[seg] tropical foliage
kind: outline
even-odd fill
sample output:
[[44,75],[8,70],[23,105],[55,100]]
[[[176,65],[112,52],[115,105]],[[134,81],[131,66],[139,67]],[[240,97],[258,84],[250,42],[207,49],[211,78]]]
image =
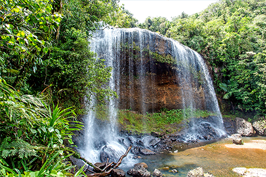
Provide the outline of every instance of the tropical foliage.
[[[265,14],[266,10],[266,0],[221,0],[211,5],[202,12],[189,16],[184,13],[181,15],[172,19],[172,21],[166,21],[155,23],[159,19],[163,19],[163,17],[152,18],[147,18],[144,24],[140,24],[140,27],[149,29],[155,32],[159,32],[184,44],[199,52],[205,58],[207,62],[212,68],[212,72],[217,92],[232,103],[232,107],[244,111],[255,111],[259,114],[266,114],[266,100],[265,91],[266,87],[265,76],[266,65],[265,50],[265,44],[266,18]],[[163,24],[171,24],[162,29]]]
[[[104,87],[110,76],[110,68],[106,68],[103,60],[97,60],[93,53],[89,51],[89,41],[92,32],[105,24],[121,27],[132,27],[137,22],[130,13],[118,5],[118,0],[37,0],[0,0],[0,74],[0,176],[74,176],[68,172],[73,167],[67,163],[66,159],[75,152],[71,148],[73,131],[81,129],[82,125],[75,120],[76,114],[82,112],[85,95],[89,99],[91,95],[96,94],[101,98],[115,94],[108,88]],[[82,171],[82,169],[74,175],[78,176]]]

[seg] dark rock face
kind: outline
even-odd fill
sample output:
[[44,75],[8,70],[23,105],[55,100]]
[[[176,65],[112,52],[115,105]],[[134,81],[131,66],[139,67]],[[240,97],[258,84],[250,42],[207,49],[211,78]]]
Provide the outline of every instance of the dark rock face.
[[226,131],[228,135],[232,135],[232,134],[236,133],[236,122],[234,120],[228,119],[223,119],[224,122],[224,126]]
[[[155,33],[151,33],[145,30],[141,32],[124,32],[121,41],[120,51],[117,51],[119,56],[120,84],[119,93],[120,91],[119,108],[122,109],[130,109],[134,111],[143,112],[143,109],[148,112],[158,112],[161,108],[174,109],[182,109],[184,100],[182,99],[182,95],[189,94],[191,91],[191,85],[193,88],[193,98],[195,103],[195,107],[199,109],[206,109],[204,88],[196,85],[197,81],[192,81],[190,85],[180,83],[187,82],[177,77],[178,74],[183,75],[185,70],[190,70],[182,64],[178,63],[174,57],[176,54],[173,49],[174,49],[173,42],[169,39]],[[187,59],[192,61],[194,56],[191,52]],[[198,66],[195,66],[195,73],[199,71]],[[144,82],[146,86],[142,86]],[[189,50],[187,47],[185,50]],[[104,59],[104,53],[102,57]],[[144,93],[145,95],[139,94]]]

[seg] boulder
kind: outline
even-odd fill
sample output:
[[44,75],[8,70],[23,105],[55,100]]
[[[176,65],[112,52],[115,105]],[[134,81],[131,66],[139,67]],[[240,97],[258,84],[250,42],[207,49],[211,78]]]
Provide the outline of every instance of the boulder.
[[266,136],[266,120],[262,120],[258,121],[255,121],[253,124],[253,126],[257,133],[261,136]]
[[241,134],[234,134],[230,136],[231,139],[238,138],[242,138]]
[[108,158],[109,160],[109,162],[116,162],[118,161],[120,157],[117,152],[117,150],[110,146],[107,146],[107,145],[103,147],[100,153],[100,161],[102,162],[106,162],[107,160]]
[[88,164],[83,161],[83,160],[75,158],[76,157],[71,156],[69,157],[71,161],[74,165],[77,165],[75,166],[79,169],[83,167],[85,164],[85,168],[84,166],[83,171],[85,171],[89,168]]
[[153,176],[156,177],[162,177],[164,175],[157,169],[155,169],[153,173]]
[[[104,162],[102,163],[95,163],[94,166],[99,168],[102,169],[106,166],[106,163]],[[99,170],[95,168],[94,171],[97,172],[101,172]]]
[[133,146],[130,151],[132,153],[136,155],[138,155],[140,151],[140,147],[134,146]]
[[146,169],[148,168],[148,165],[146,163],[142,162],[140,163],[138,163],[133,166],[136,168],[141,168],[142,167]]
[[237,116],[236,121],[236,129],[237,133],[241,134],[243,136],[253,136],[255,134],[252,124],[241,118],[238,118]]
[[149,171],[148,172],[146,168],[143,167],[147,167],[148,168],[147,164],[142,162],[142,163],[135,164],[134,167],[135,168],[133,168],[128,171],[127,172],[128,175],[132,175],[134,177],[150,177],[151,175]]
[[155,152],[148,149],[142,149],[141,147],[140,152],[141,154],[146,155],[155,155],[156,153]]
[[113,169],[111,172],[111,177],[125,177],[125,172],[123,170],[119,169]]
[[198,168],[191,170],[188,172],[187,177],[204,177],[204,172],[202,168],[203,167],[198,167]]
[[241,138],[234,138],[233,141],[234,144],[239,145],[243,145],[244,144]]
[[238,168],[234,168],[233,171],[244,177],[266,177],[266,169],[258,168],[249,168],[249,169],[242,167],[236,167]]

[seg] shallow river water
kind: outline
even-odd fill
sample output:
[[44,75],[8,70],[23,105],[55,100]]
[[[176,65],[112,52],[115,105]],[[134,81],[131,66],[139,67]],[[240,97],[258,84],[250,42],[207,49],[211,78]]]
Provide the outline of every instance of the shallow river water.
[[[242,139],[246,144],[248,148],[243,148],[246,146],[237,145],[233,145],[231,140],[222,140],[214,143],[199,147],[188,149],[174,153],[165,153],[157,155],[143,157],[140,161],[146,162],[149,167],[148,171],[152,171],[156,168],[160,169],[162,173],[166,176],[176,176],[181,177],[186,176],[189,170],[199,167],[203,167],[204,172],[208,172],[212,173],[215,177],[230,177],[239,176],[231,170],[236,167],[261,168],[266,168],[266,137],[256,137],[248,138],[246,137]],[[259,144],[263,146],[264,149],[253,149],[248,145],[251,145],[258,148]],[[175,169],[179,172],[176,173],[168,172]],[[237,148],[228,147],[225,145],[236,146]]]

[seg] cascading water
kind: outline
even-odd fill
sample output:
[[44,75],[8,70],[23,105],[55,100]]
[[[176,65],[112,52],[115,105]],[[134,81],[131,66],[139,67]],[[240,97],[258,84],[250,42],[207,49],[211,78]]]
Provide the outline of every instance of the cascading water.
[[[112,67],[111,76],[108,86],[118,94],[118,98],[112,98],[108,104],[108,111],[109,123],[97,119],[95,109],[90,109],[85,119],[85,133],[83,146],[79,148],[80,153],[87,159],[93,163],[103,161],[104,153],[108,153],[111,158],[115,161],[126,151],[126,147],[122,146],[118,143],[120,138],[117,131],[117,109],[126,109],[136,111],[143,114],[150,112],[157,111],[163,107],[168,98],[161,98],[160,94],[166,92],[163,87],[165,83],[159,79],[168,77],[169,73],[174,73],[173,85],[178,85],[182,99],[170,108],[187,109],[192,113],[197,109],[205,109],[218,115],[200,122],[192,119],[191,126],[184,136],[185,140],[191,140],[199,138],[204,128],[214,128],[218,138],[224,135],[223,123],[217,100],[209,73],[205,64],[201,56],[197,53],[189,48],[182,45],[176,41],[161,36],[155,33],[145,30],[136,28],[132,29],[109,29],[99,30],[94,33],[91,42],[91,50],[96,54],[96,58],[105,59],[107,67]],[[92,98],[90,102],[90,107],[95,107],[97,103],[96,99]],[[163,60],[167,57],[174,60],[168,61]],[[179,97],[170,95],[171,99]]]

